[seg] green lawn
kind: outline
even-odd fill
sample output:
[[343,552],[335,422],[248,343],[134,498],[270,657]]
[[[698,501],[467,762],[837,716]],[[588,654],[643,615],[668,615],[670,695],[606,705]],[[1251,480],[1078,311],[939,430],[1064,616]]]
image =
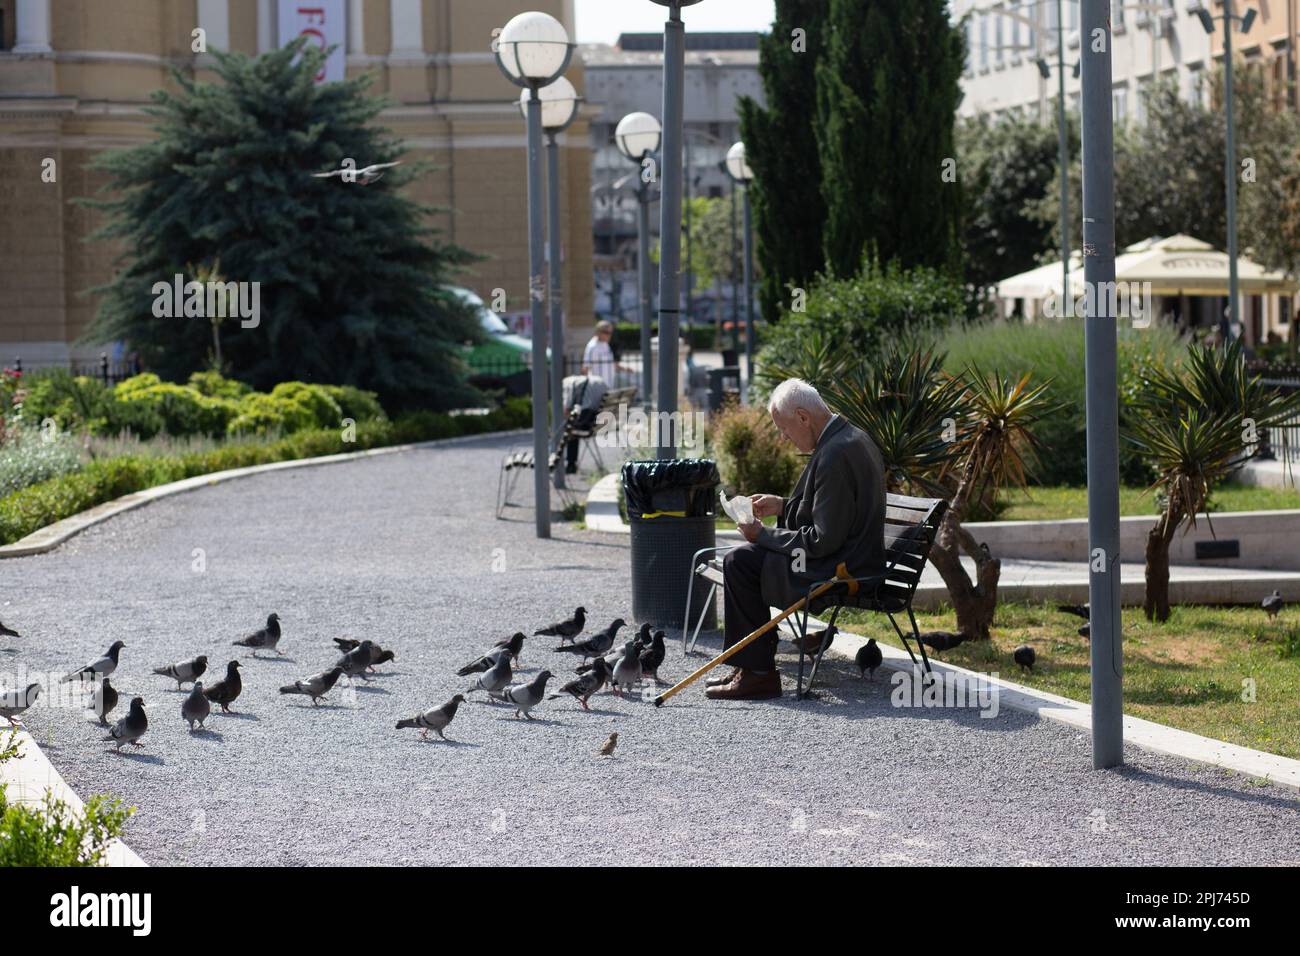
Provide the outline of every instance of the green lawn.
[[[1271,625],[1262,610],[1251,607],[1176,606],[1165,625],[1147,623],[1139,607],[1124,609],[1124,713],[1236,744],[1300,760],[1300,608],[1287,608]],[[992,642],[967,643],[938,657],[979,672],[996,672],[1002,677],[1083,702],[1090,701],[1089,642],[1075,634],[1081,621],[1046,604],[1003,604],[999,609]],[[841,617],[846,629],[898,647],[898,641],[886,617],[847,611]],[[920,631],[953,629],[956,619],[948,609],[917,615]],[[1033,672],[1022,672],[1012,661],[1012,650],[1020,644],[1030,644],[1038,655]],[[1244,681],[1254,679],[1255,701],[1243,701]]]
[[[999,520],[1040,520],[1087,517],[1087,489],[1082,487],[1053,486],[1049,487],[1032,487],[1025,491],[1005,491],[1000,497],[1006,507]],[[1232,484],[1217,487],[1211,497],[1212,512],[1294,509],[1300,508],[1300,492]],[[1123,516],[1152,515],[1156,513],[1154,495],[1142,488],[1122,487],[1120,491],[1120,509]]]

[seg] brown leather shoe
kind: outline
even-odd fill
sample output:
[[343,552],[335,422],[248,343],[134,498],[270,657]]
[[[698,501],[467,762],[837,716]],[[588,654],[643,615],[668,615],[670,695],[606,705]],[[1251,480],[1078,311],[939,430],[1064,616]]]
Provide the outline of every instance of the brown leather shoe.
[[741,668],[737,667],[733,667],[728,673],[712,677],[706,679],[706,687],[715,687],[730,684],[741,672]]
[[761,675],[742,669],[738,677],[730,683],[706,689],[706,698],[717,700],[764,700],[782,697],[782,691],[779,671],[773,670]]

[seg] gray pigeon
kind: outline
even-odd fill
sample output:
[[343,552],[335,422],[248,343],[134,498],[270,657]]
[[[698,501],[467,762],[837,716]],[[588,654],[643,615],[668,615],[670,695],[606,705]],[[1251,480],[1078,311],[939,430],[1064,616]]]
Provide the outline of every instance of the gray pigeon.
[[622,696],[622,691],[631,689],[641,681],[642,675],[640,660],[640,649],[636,642],[629,642],[622,656],[613,669],[611,683],[616,693]]
[[376,646],[373,641],[367,639],[341,657],[334,666],[342,668],[343,672],[352,678],[359,677],[365,680],[369,680],[365,673],[370,664],[375,652]]
[[21,635],[17,632],[6,626],[0,621],[0,636],[9,637],[20,637]]
[[396,729],[418,727],[422,729],[422,738],[427,739],[428,730],[434,730],[442,739],[446,740],[443,730],[447,727],[454,718],[460,703],[464,702],[465,698],[464,694],[456,694],[446,703],[438,707],[430,709],[411,718],[399,720],[396,725]]
[[585,608],[580,606],[576,610],[573,617],[538,629],[534,633],[534,635],[551,636],[559,636],[563,643],[564,639],[573,640],[583,629],[585,625]]
[[302,694],[310,697],[314,706],[318,705],[318,700],[331,690],[343,673],[343,668],[336,666],[329,670],[312,676],[304,680],[297,681],[293,684],[284,686],[279,689],[280,694]]
[[626,622],[622,618],[617,618],[605,629],[592,636],[588,640],[570,645],[562,645],[554,649],[555,651],[581,654],[584,659],[603,655],[613,647],[616,639],[618,630],[625,626]]
[[485,690],[491,695],[495,695],[509,685],[512,678],[511,657],[508,653],[503,653],[498,656],[496,661],[487,671],[480,674],[474,685],[470,690]]
[[252,656],[256,659],[258,650],[266,650],[278,653],[277,646],[281,636],[280,620],[277,613],[270,613],[265,627],[243,638],[233,642],[233,646],[241,646],[251,648],[253,652]]
[[[395,660],[395,653],[390,650],[384,650],[377,643],[370,641],[370,660],[368,668],[373,673],[376,665]],[[350,652],[360,647],[365,642],[347,638],[332,638],[334,643],[341,651]]]
[[588,700],[606,684],[610,673],[606,658],[596,657],[587,672],[565,684],[557,694],[551,695],[550,699],[555,699],[566,693],[572,695],[582,706],[584,710],[589,710]]
[[115,709],[119,699],[119,695],[116,689],[111,686],[110,681],[106,677],[94,683],[90,705],[90,710],[98,716],[101,724],[107,726],[106,715]]
[[0,716],[12,721],[35,703],[42,689],[40,683],[31,683],[23,691],[12,691],[0,690]]
[[127,715],[117,722],[109,734],[103,739],[115,741],[119,752],[123,744],[128,744],[138,747],[142,745],[138,741],[146,732],[148,728],[148,723],[143,704],[143,698],[135,697],[131,701]]
[[120,652],[126,645],[120,640],[114,642],[104,655],[92,661],[80,669],[62,677],[59,683],[66,683],[78,679],[93,678],[97,676],[107,676],[113,673],[118,665]]
[[202,729],[204,722],[210,713],[211,705],[204,693],[202,681],[195,680],[191,692],[181,704],[181,718],[187,722],[192,733],[196,722]]
[[206,655],[200,655],[188,659],[176,662],[153,670],[154,674],[170,677],[177,682],[177,690],[181,689],[184,682],[194,681],[204,673],[207,667],[208,659]]
[[545,697],[545,683],[554,675],[548,670],[543,670],[527,684],[513,685],[505,689],[499,697],[516,707],[515,716],[522,714],[525,718],[530,720],[529,711],[538,705]]
[[1266,612],[1270,620],[1275,619],[1285,605],[1280,593],[1280,590],[1274,589],[1272,593],[1261,602],[1261,606]]
[[482,656],[458,669],[457,676],[465,677],[473,673],[482,673],[492,668],[502,654],[511,656],[508,647],[495,647]]

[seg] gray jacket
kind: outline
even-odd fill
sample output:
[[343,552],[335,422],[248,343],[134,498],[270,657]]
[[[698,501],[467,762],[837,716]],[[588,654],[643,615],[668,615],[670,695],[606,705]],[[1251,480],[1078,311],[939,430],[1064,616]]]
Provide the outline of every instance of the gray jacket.
[[[845,562],[851,574],[860,578],[883,571],[885,563],[884,530],[886,492],[882,457],[872,439],[837,415],[825,428],[775,528],[763,528],[754,544],[766,550],[762,573],[762,591],[771,606],[785,608],[806,594],[809,583],[833,577],[838,563]],[[802,572],[793,569],[799,560]]]

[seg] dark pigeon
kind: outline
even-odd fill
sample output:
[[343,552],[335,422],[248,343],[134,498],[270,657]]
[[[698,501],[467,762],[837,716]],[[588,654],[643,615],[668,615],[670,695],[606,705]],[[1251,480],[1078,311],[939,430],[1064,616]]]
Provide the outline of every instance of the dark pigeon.
[[1036,658],[1036,654],[1033,648],[1028,645],[1021,645],[1016,647],[1013,653],[1013,658],[1016,664],[1024,670],[1032,671]]
[[859,668],[861,674],[874,681],[874,672],[883,663],[883,655],[875,639],[871,638],[867,643],[858,650],[855,656],[855,662]]
[[948,651],[958,646],[965,641],[965,635],[958,633],[938,631],[920,633],[919,638],[920,642],[938,652]]
[[143,699],[135,696],[131,701],[128,713],[120,720],[116,724],[104,740],[112,740],[116,742],[117,750],[120,750],[123,744],[130,744],[137,747],[143,746],[138,742],[148,729],[148,721],[144,710]]
[[279,694],[302,694],[310,697],[314,707],[322,697],[333,688],[343,673],[342,668],[337,666],[329,670],[312,676],[304,680],[297,681],[293,684],[280,687]]
[[1058,605],[1057,610],[1060,612],[1073,615],[1084,619],[1085,620],[1090,620],[1090,603],[1085,603],[1081,605],[1074,604],[1072,605]]
[[622,618],[617,618],[605,629],[592,636],[588,640],[570,645],[562,645],[554,649],[554,651],[581,654],[584,660],[588,658],[603,655],[611,649],[616,639],[618,630],[625,626],[626,622]]
[[265,627],[239,640],[233,642],[233,645],[247,647],[253,650],[253,657],[257,656],[257,650],[266,650],[278,653],[277,648],[278,643],[281,638],[281,629],[278,614],[272,612],[268,617]]
[[560,693],[552,695],[550,699],[555,699],[566,693],[571,695],[580,702],[584,710],[589,710],[588,702],[591,696],[600,691],[608,680],[610,672],[605,658],[599,657],[594,659],[591,669],[582,675],[568,682],[560,689]]
[[1261,602],[1261,606],[1266,612],[1270,620],[1274,620],[1284,607],[1285,603],[1282,598],[1279,590],[1276,589]]
[[653,680],[655,684],[659,684],[660,680],[657,673],[658,669],[662,664],[666,656],[665,639],[665,633],[661,630],[656,630],[649,646],[642,651],[640,657],[641,668],[643,675]]
[[107,677],[97,682],[93,688],[90,708],[99,718],[100,723],[107,726],[106,716],[115,709],[119,700],[119,695],[116,689],[112,687]]
[[223,711],[227,713],[231,712],[229,705],[237,699],[242,691],[242,681],[239,673],[240,665],[237,660],[228,662],[226,676],[221,680],[204,689],[204,695],[211,701],[220,705]]
[[572,618],[549,625],[535,631],[533,635],[552,636],[557,636],[562,639],[573,640],[585,628],[586,614],[585,608],[580,606],[576,610]]

